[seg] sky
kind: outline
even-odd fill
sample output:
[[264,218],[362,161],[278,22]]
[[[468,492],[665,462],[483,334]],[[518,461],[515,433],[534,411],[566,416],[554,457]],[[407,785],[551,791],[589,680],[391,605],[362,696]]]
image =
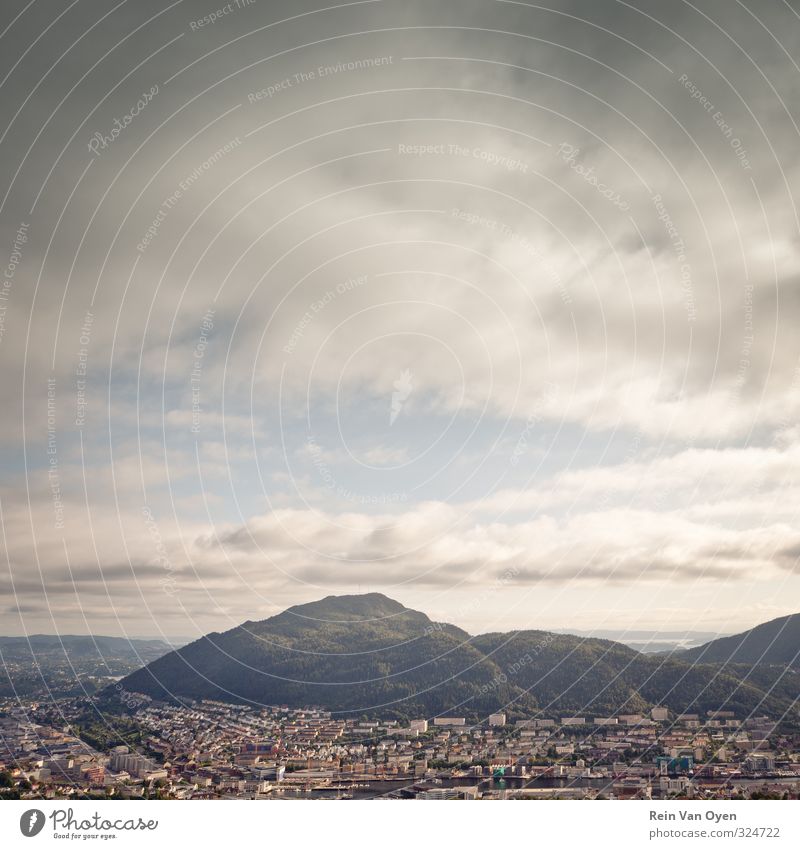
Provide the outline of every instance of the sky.
[[379,592],[474,633],[527,628],[735,632],[800,609],[800,335],[800,65],[800,4],[795,0],[630,0],[504,0],[232,2],[80,0],[57,8],[37,0],[7,0],[1,42],[0,215],[0,428],[0,631],[194,637],[332,594]]

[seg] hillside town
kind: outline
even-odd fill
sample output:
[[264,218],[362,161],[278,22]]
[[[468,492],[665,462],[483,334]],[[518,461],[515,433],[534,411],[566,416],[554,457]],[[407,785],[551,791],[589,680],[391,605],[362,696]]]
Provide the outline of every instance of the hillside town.
[[472,724],[462,715],[405,721],[334,717],[321,709],[259,708],[206,700],[181,706],[156,702],[138,694],[125,694],[136,708],[122,719],[97,712],[94,723],[87,725],[85,700],[71,698],[47,701],[0,700],[0,793],[7,798],[207,799],[212,798],[280,799],[301,798],[483,799],[673,799],[800,798],[800,736],[765,716],[738,718],[728,711],[676,715],[658,706],[645,715],[539,717],[509,721],[503,712]]

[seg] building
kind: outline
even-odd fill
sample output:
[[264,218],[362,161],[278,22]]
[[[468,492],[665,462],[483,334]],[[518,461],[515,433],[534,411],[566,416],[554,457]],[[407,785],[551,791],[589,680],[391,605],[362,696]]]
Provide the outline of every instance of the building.
[[656,758],[656,767],[661,775],[674,775],[680,773],[686,773],[692,771],[694,767],[694,759],[692,755],[680,755],[676,756],[660,756]]
[[256,755],[271,754],[276,744],[272,741],[263,741],[261,742],[249,742],[240,747],[239,750],[241,754]]
[[775,756],[770,752],[750,753],[746,758],[744,764],[745,771],[752,774],[757,773],[772,772],[775,768]]
[[667,708],[659,706],[655,706],[657,707],[653,707],[650,713],[652,721],[661,722],[667,721],[669,716],[669,712]]
[[428,721],[425,719],[414,719],[410,721],[410,730],[420,732],[418,733],[423,733],[427,732],[428,728]]
[[251,768],[250,773],[255,779],[260,781],[279,782],[283,781],[285,776],[285,766],[281,764],[256,764]]
[[105,776],[105,771],[104,767],[96,763],[91,763],[81,767],[81,776],[84,781],[93,786],[101,786],[104,784]]
[[500,727],[505,726],[506,722],[506,713],[494,713],[489,716],[489,726]]
[[434,726],[465,726],[466,722],[466,719],[462,717],[436,717],[434,720]]
[[684,777],[666,778],[662,777],[659,781],[659,788],[663,795],[670,795],[682,793],[688,788],[689,784],[688,780]]
[[154,761],[144,756],[134,753],[116,751],[111,755],[110,762],[110,769],[114,772],[126,772],[134,777],[141,778],[150,773],[155,772],[158,768]]

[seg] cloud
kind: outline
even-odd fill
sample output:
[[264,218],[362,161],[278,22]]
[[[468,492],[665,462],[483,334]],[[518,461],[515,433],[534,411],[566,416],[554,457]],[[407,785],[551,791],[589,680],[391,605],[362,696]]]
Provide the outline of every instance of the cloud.
[[[94,622],[206,623],[218,607],[234,621],[324,589],[370,584],[445,593],[460,584],[483,589],[510,568],[519,591],[546,586],[580,598],[582,586],[663,585],[680,592],[699,581],[709,593],[794,577],[800,398],[798,197],[797,68],[800,21],[787,3],[752,10],[715,0],[698,9],[683,3],[653,12],[610,1],[571,0],[554,7],[456,0],[311,9],[299,19],[292,3],[254,4],[197,33],[188,26],[192,10],[143,0],[95,21],[79,4],[35,42],[53,16],[34,5],[14,22],[14,43],[31,47],[7,85],[9,122],[0,168],[5,188],[0,259],[16,263],[3,305],[3,536],[21,609],[76,622],[75,599]],[[86,147],[155,84],[159,94],[98,156]],[[391,403],[402,374],[413,376],[396,416]],[[164,591],[163,558],[180,593]],[[22,221],[30,225],[18,257],[14,239]],[[56,491],[64,509],[64,528],[56,528]],[[156,515],[157,535],[143,520],[143,507]]]

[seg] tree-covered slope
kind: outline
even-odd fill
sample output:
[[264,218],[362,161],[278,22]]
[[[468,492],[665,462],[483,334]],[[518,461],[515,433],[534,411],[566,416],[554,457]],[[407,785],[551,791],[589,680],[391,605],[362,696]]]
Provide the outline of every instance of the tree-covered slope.
[[162,699],[213,699],[300,707],[317,705],[343,715],[429,716],[453,713],[476,719],[503,708],[512,716],[581,714],[596,716],[644,712],[655,704],[667,706],[675,713],[732,710],[740,717],[763,712],[777,717],[797,713],[798,675],[750,667],[692,662],[686,655],[646,655],[614,641],[536,631],[472,636],[452,625],[432,622],[427,616],[379,594],[328,598],[293,608],[264,621],[246,623],[225,633],[213,633],[154,662],[123,680],[123,688]]
[[612,641],[535,631],[523,631],[513,634],[498,633],[482,635],[473,639],[473,644],[504,671],[515,685],[534,694],[545,713],[565,714],[579,712],[602,716],[614,712],[635,712],[647,708],[647,704],[620,672],[642,656],[634,650]]
[[678,656],[682,659],[694,662],[744,664],[777,664],[796,668],[800,667],[800,613],[770,621],[743,633],[728,637],[719,638],[701,646],[681,652]]
[[741,716],[764,712],[779,716],[796,710],[798,676],[782,677],[753,673],[747,668],[730,668],[712,664],[695,664],[667,655],[646,655],[612,641],[526,631],[515,634],[488,634],[475,638],[472,643],[500,666],[515,685],[532,693],[544,711],[556,714],[577,713],[598,716],[642,712],[654,705],[666,706],[676,713],[704,713],[715,710],[730,710]]
[[[473,716],[485,715],[515,700],[520,694],[511,686],[499,682],[500,670],[469,642],[469,635],[454,626],[438,623],[377,593],[360,596],[330,597],[314,603],[294,607],[268,620],[246,623],[227,632],[211,634],[150,664],[122,681],[124,688],[159,698],[211,698],[261,704],[317,705],[342,713],[409,716],[442,714],[452,711]],[[516,700],[521,711],[535,709],[534,699],[524,694]]]

